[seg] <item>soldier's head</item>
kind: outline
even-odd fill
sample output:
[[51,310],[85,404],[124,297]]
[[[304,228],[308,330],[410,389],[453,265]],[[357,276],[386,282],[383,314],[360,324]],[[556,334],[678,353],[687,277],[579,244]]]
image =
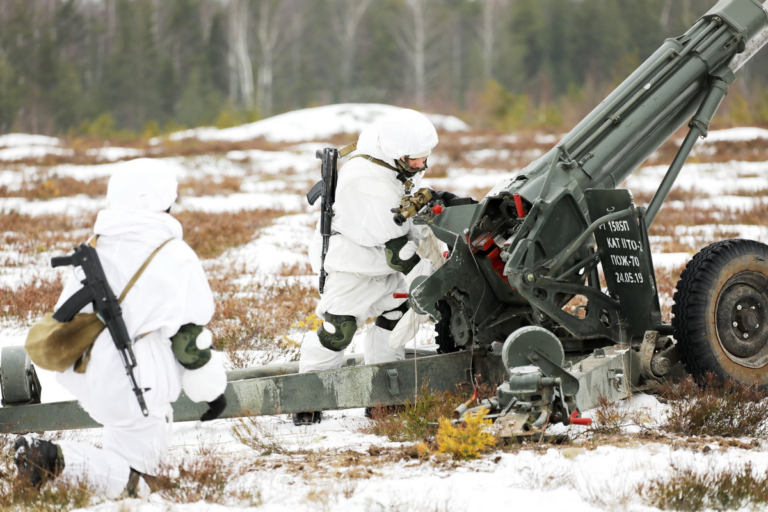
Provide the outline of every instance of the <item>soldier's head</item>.
[[176,199],[178,183],[175,170],[166,163],[155,159],[141,158],[117,164],[117,169],[109,180],[107,194],[107,208],[114,209],[122,209],[145,210],[155,212],[167,212]]
[[427,160],[432,150],[438,144],[438,136],[434,126],[428,118],[422,114],[413,110],[403,109],[382,122],[379,134],[379,147],[386,158],[394,161],[398,168],[409,177],[427,169]]

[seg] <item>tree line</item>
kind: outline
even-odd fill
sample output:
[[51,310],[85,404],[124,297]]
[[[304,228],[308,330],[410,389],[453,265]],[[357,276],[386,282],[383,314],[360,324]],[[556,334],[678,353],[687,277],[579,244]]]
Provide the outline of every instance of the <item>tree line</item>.
[[[380,102],[460,115],[474,125],[504,129],[571,126],[656,49],[665,38],[680,35],[715,4],[715,0],[1,0],[0,5],[0,132],[18,131],[53,134],[149,136],[183,127],[206,125],[229,126],[299,108],[339,102]],[[735,123],[768,123],[768,55],[760,54],[744,69],[725,106],[725,118]]]

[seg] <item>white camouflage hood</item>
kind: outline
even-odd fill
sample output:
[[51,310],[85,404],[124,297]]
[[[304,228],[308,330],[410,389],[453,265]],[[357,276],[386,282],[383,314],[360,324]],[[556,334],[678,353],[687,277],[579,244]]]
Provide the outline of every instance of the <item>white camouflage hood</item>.
[[390,162],[393,162],[403,156],[420,154],[431,151],[438,143],[438,137],[435,127],[427,117],[420,113],[409,109],[403,109],[397,113],[364,129],[361,133],[356,147],[360,154],[364,154]]

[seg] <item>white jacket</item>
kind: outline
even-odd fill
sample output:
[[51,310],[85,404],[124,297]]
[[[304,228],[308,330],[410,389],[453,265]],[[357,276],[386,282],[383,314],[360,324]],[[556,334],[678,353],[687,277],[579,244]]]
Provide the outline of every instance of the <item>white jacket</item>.
[[[131,340],[146,332],[151,334],[135,342],[134,349],[138,364],[134,371],[140,388],[152,388],[144,394],[151,416],[165,416],[169,403],[177,399],[182,388],[181,378],[185,371],[173,357],[169,338],[184,324],[207,325],[215,311],[212,294],[200,262],[190,247],[181,240],[182,227],[170,214],[133,210],[107,209],[99,213],[94,230],[99,236],[96,249],[112,290],[118,298],[129,280],[152,252],[166,240],[173,239],[160,250],[128,293],[121,305],[123,318]],[[71,368],[57,376],[60,383],[78,398],[84,409],[97,421],[103,424],[125,424],[142,417],[137,401],[131,397],[129,382],[109,332],[106,328],[97,339],[85,374],[75,374]],[[81,288],[78,269],[72,272],[56,306],[56,310],[72,295]],[[90,304],[81,311],[90,312],[92,308]]]
[[[413,220],[409,219],[400,227],[393,220],[394,215],[391,210],[400,206],[400,202],[405,193],[403,184],[397,178],[396,172],[365,159],[352,158],[339,169],[335,203],[333,208],[332,233],[325,261],[325,271],[330,272],[346,272],[369,276],[386,275],[397,272],[387,265],[383,246],[387,241],[407,235]],[[355,154],[367,155],[384,161],[393,166],[395,161],[386,157],[379,148],[377,142],[381,125],[372,125],[361,132]],[[309,249],[311,265],[317,274],[320,270],[320,255],[323,248],[319,222]],[[422,173],[413,178],[414,185],[412,191],[417,190]]]

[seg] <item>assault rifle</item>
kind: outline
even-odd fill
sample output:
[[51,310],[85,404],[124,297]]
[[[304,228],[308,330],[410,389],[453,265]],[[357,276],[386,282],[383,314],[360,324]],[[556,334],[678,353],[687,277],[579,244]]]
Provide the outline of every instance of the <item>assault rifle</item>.
[[310,205],[314,205],[318,198],[322,196],[321,209],[320,231],[323,238],[321,258],[321,265],[319,281],[319,293],[323,294],[325,282],[327,275],[324,268],[324,261],[329,247],[329,243],[331,235],[331,223],[333,215],[333,205],[335,201],[335,196],[337,180],[337,162],[339,155],[339,151],[334,148],[327,148],[316,151],[316,157],[322,161],[321,180],[314,185],[307,195],[307,199]]
[[84,287],[66,301],[59,310],[54,313],[53,318],[60,322],[70,322],[78,312],[89,303],[93,304],[94,311],[106,326],[117,348],[142,412],[144,416],[148,416],[148,410],[142,393],[148,389],[140,389],[132,370],[138,365],[131,347],[132,343],[123,319],[121,307],[115,295],[109,285],[95,248],[86,244],[81,244],[74,249],[74,253],[68,256],[58,257],[53,257],[51,263],[53,268],[68,265],[81,267],[85,275],[85,279],[81,281]]

